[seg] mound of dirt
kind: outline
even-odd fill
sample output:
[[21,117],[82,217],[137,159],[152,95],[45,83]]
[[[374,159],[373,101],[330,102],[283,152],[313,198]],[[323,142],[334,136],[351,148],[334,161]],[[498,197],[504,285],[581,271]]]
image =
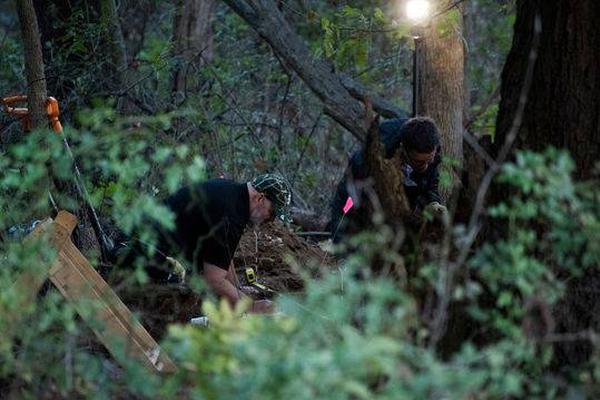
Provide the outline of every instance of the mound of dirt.
[[[292,256],[301,267],[316,262],[324,266],[332,266],[335,262],[334,258],[317,245],[298,236],[281,224],[273,223],[253,229],[247,229],[240,242],[234,258],[234,262],[240,281],[244,282],[245,268],[253,267],[259,282],[278,292],[297,292],[303,289],[304,283],[300,275],[285,262],[286,256]],[[191,318],[201,315],[202,294],[192,291],[187,285],[171,284],[145,284],[140,286],[130,287],[121,287],[118,293],[127,306],[139,316],[142,323],[156,340],[163,337],[169,324],[174,323],[187,323]]]
[[125,304],[139,317],[142,324],[156,340],[160,340],[164,335],[169,324],[178,323],[187,323],[192,318],[201,315],[202,295],[190,289],[187,285],[171,284],[146,284],[144,285],[126,288],[118,293]]
[[300,237],[280,223],[272,223],[253,229],[247,229],[242,237],[234,258],[234,262],[238,276],[243,277],[245,268],[250,267],[255,269],[258,281],[278,292],[293,292],[302,290],[304,286],[303,281],[299,274],[290,267],[286,261],[286,257],[290,256],[294,258],[301,267],[314,262],[324,266],[333,266],[335,262],[334,258],[328,253],[322,250],[318,245]]

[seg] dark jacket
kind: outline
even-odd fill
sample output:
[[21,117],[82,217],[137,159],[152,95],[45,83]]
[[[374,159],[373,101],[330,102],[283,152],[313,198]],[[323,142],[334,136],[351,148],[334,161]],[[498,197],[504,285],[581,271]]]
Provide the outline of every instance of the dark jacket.
[[[339,183],[331,204],[331,219],[329,227],[336,242],[348,226],[348,220],[357,219],[356,210],[363,206],[369,199],[356,183],[367,179],[370,175],[365,160],[364,147],[352,154],[343,177]],[[439,179],[439,165],[441,161],[441,150],[439,147],[434,160],[424,173],[415,172],[409,165],[403,165],[405,178],[404,187],[412,209],[423,209],[427,204],[436,201],[441,203],[438,187]],[[408,119],[393,119],[381,123],[379,127],[380,139],[384,146],[386,159],[392,158],[402,145],[403,141],[401,128]],[[345,224],[339,225],[343,214],[342,209],[349,195],[353,198],[355,206],[344,219],[346,219]],[[368,221],[349,221],[362,225]]]

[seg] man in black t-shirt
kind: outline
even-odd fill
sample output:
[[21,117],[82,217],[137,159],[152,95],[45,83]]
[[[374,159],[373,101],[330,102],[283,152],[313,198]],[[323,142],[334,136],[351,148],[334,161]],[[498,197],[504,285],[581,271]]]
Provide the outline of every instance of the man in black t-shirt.
[[[201,273],[209,289],[220,297],[225,298],[233,305],[246,296],[239,289],[239,285],[233,265],[233,256],[246,226],[251,223],[256,225],[273,220],[275,216],[285,219],[291,200],[291,191],[289,185],[281,176],[274,174],[267,174],[256,177],[252,182],[239,183],[223,179],[213,179],[194,186],[182,188],[164,202],[175,215],[175,230],[160,229],[152,263],[145,268],[152,279],[164,281],[174,265],[181,267],[181,263],[174,260],[181,260],[195,272]],[[266,300],[254,301],[251,312],[272,312],[272,303]],[[138,243],[132,246],[133,250],[140,247]]]

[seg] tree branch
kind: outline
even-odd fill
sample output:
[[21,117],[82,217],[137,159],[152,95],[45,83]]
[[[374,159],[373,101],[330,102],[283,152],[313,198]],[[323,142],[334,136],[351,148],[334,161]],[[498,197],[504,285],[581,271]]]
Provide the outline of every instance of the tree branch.
[[364,142],[368,128],[367,124],[364,106],[361,102],[368,97],[375,111],[386,117],[395,117],[406,115],[402,111],[384,100],[379,96],[370,92],[360,84],[348,77],[336,74],[329,62],[313,57],[304,41],[298,34],[294,32],[272,0],[223,0],[241,17],[270,45],[278,59],[284,64],[284,68],[292,68],[316,96],[324,103],[324,112],[347,129],[360,141]]

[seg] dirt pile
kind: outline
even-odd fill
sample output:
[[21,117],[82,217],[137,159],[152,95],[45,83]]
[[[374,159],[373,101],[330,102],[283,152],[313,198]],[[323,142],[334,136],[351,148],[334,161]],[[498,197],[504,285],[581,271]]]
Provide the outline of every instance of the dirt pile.
[[331,255],[321,249],[318,245],[298,236],[280,223],[273,223],[254,229],[247,229],[241,240],[233,260],[239,277],[243,277],[245,267],[252,267],[256,272],[258,280],[278,292],[291,292],[303,290],[304,285],[301,276],[289,266],[285,259],[290,256],[296,260],[301,268],[314,262],[327,266],[333,266],[336,262]]
[[[321,265],[331,266],[335,263],[333,257],[321,249],[316,243],[312,243],[298,236],[281,224],[273,223],[256,229],[248,228],[241,240],[235,255],[234,262],[240,280],[244,283],[245,267],[254,267],[258,281],[278,292],[297,292],[303,289],[304,283],[300,275],[286,263],[286,257],[292,256],[301,267],[317,262]],[[127,306],[139,316],[142,323],[156,340],[163,337],[169,324],[174,323],[186,323],[192,318],[202,314],[201,308],[203,295],[192,290],[186,285],[174,284],[146,284],[135,287],[121,287],[118,293]]]

